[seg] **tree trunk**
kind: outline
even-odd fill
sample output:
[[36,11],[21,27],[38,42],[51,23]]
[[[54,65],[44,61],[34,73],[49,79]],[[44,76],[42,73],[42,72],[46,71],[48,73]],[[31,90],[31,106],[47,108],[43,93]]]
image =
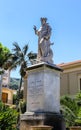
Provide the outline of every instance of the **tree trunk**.
[[[19,95],[21,94],[20,93],[22,85],[22,75],[21,77],[20,82],[19,91]],[[19,101],[20,99],[20,95],[19,97]]]

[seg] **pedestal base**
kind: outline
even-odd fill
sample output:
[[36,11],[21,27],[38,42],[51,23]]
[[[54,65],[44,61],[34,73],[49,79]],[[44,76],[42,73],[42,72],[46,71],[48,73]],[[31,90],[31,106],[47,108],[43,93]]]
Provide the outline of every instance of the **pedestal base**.
[[39,126],[31,126],[31,130],[52,130],[52,127],[50,126],[41,125]]
[[63,118],[61,114],[57,113],[49,113],[51,112],[45,113],[46,112],[42,113],[35,113],[28,115],[25,114],[21,115],[21,121],[20,130],[31,130],[31,126],[36,126],[43,125],[52,126],[52,130],[65,130],[65,123]]

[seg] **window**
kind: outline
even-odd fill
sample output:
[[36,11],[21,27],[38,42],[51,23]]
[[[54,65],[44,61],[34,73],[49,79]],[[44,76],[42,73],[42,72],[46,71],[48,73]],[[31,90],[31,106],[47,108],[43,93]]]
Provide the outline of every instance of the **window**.
[[9,102],[8,101],[8,93],[2,93],[2,101],[5,103]]
[[81,77],[80,79],[80,91],[81,89]]

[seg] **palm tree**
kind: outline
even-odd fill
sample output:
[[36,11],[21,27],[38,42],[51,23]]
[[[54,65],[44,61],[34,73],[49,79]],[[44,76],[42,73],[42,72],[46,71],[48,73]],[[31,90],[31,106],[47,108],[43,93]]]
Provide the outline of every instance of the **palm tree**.
[[[29,63],[33,63],[34,59],[38,56],[37,55],[36,53],[28,52],[29,46],[28,48],[28,43],[27,45],[23,45],[25,46],[21,49],[17,42],[14,42],[13,45],[14,46],[13,50],[13,54],[11,56],[11,62],[8,63],[11,63],[10,68],[13,69],[11,68],[16,68],[18,65],[20,68],[20,77],[21,75],[20,81],[20,85],[18,91],[17,98],[17,102],[16,103],[18,109],[20,98],[20,94],[22,83],[22,79],[25,77],[27,68],[29,64]],[[19,122],[20,117],[19,115],[18,122]],[[19,110],[20,112],[20,107]]]
[[26,71],[29,64],[29,63],[33,63],[32,60],[33,60],[37,57],[36,53],[29,52],[28,54],[28,48],[29,50],[28,44],[26,45],[21,49],[17,42],[14,42],[13,45],[14,46],[13,51],[14,52],[13,55],[13,62],[14,62],[12,66],[11,67],[13,68],[19,66],[20,66],[20,73],[21,79],[20,80],[20,84],[19,91],[21,89],[22,81],[23,77],[26,75]]
[[[4,65],[4,66],[5,69],[9,68],[11,70],[15,68],[16,69],[19,65],[20,69],[20,72],[19,70],[21,78],[20,79],[20,85],[18,91],[17,97],[17,101],[16,104],[18,109],[20,98],[20,94],[22,83],[23,78],[25,77],[27,68],[29,64],[33,64],[33,61],[36,59],[37,55],[36,53],[28,52],[29,46],[28,48],[28,44],[26,45],[21,49],[17,42],[14,42],[13,44],[14,48],[12,49],[13,53],[9,55],[9,57],[7,61]],[[19,119],[18,120],[19,122]]]
[[8,55],[8,59],[4,64],[5,71],[7,69],[11,70],[14,69],[16,69],[19,65],[20,69],[20,72],[19,70],[21,78],[20,79],[20,84],[19,91],[20,91],[22,84],[22,80],[25,75],[26,75],[26,71],[29,64],[33,64],[36,58],[37,58],[37,54],[36,53],[28,52],[29,46],[28,48],[28,44],[26,45],[21,49],[17,42],[14,42],[13,44],[14,48],[12,49],[13,53],[11,53]]
[[20,79],[20,83],[18,93],[18,97],[17,104],[19,104],[20,94],[20,92],[22,84],[22,80],[26,74],[26,71],[29,64],[33,64],[36,58],[37,58],[37,54],[36,53],[28,52],[29,46],[28,48],[28,44],[26,45],[21,49],[17,42],[14,42],[13,44],[14,48],[12,49],[13,53],[9,53],[8,58],[6,59],[8,59],[4,64],[3,66],[5,70],[10,69],[8,70],[16,69],[19,65],[20,69],[20,72],[19,70],[21,78]]

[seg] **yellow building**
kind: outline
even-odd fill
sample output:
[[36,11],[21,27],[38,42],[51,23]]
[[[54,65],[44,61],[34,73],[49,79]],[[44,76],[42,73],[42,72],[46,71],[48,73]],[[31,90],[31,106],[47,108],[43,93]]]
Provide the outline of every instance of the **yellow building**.
[[5,70],[4,74],[2,76],[2,81],[1,94],[1,98],[2,102],[6,103],[8,105],[12,105],[13,103],[13,94],[16,93],[16,90],[9,89],[10,77],[10,71],[9,70]]
[[63,73],[62,71],[61,76],[60,82],[61,86],[60,90],[61,96],[64,95],[69,94],[70,95],[74,95],[78,92],[81,91],[81,60],[76,61],[67,63],[64,63],[57,65],[63,69]]
[[15,90],[10,89],[6,87],[2,87],[2,102],[7,104],[8,105],[12,105],[13,103],[13,95],[15,92]]

